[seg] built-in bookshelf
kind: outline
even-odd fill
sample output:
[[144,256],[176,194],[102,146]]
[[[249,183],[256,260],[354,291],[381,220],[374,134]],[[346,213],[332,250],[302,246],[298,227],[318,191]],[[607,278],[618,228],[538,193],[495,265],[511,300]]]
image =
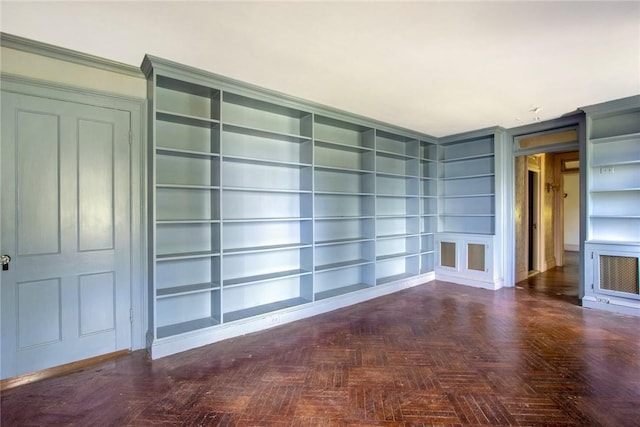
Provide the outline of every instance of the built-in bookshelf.
[[439,147],[439,168],[438,183],[440,187],[439,192],[439,231],[449,233],[467,233],[492,235],[495,231],[495,162],[494,136],[492,132],[487,134],[454,136],[443,139]]
[[150,286],[153,296],[150,306],[150,346],[153,354],[167,354],[216,340],[233,332],[245,333],[248,323],[268,327],[281,318],[321,303],[324,308],[307,310],[314,313],[344,305],[345,297],[352,303],[389,292],[375,290],[383,288],[396,289],[420,283],[420,277],[433,277],[437,212],[437,139],[301,101],[157,58],[147,57],[142,67],[147,76],[150,105],[149,212]]
[[312,228],[312,113],[228,92],[222,94],[222,131],[221,135],[222,181],[222,232],[224,237],[222,267],[223,322],[230,322],[306,303],[312,301]]
[[438,147],[434,141],[420,141],[419,170],[420,174],[419,179],[419,214],[420,250],[420,272],[423,273],[434,271],[435,261],[435,245],[434,241],[437,228],[438,211],[437,186],[437,151]]
[[221,323],[220,232],[220,91],[202,85],[157,75],[151,92],[154,103],[153,114],[154,159],[153,168],[155,175],[154,186],[151,190],[154,198],[155,276],[155,316],[156,336],[161,338]]
[[381,284],[416,275],[420,272],[420,189],[421,180],[420,167],[420,141],[413,137],[377,130],[376,136],[376,283]]
[[585,294],[582,300],[583,306],[637,315],[640,310],[640,270],[638,261],[640,257],[640,95],[601,104],[585,107],[587,130],[586,158],[587,232],[584,255],[585,275]]
[[374,226],[375,198],[374,164],[375,148],[375,130],[370,127],[355,124],[316,114],[314,124],[314,149],[315,171],[314,214],[316,227],[315,242],[315,299],[321,300],[374,286],[375,254]]
[[588,207],[589,223],[587,240],[625,242],[640,242],[640,106],[620,111],[594,111],[587,116],[589,170],[588,188],[589,200]]

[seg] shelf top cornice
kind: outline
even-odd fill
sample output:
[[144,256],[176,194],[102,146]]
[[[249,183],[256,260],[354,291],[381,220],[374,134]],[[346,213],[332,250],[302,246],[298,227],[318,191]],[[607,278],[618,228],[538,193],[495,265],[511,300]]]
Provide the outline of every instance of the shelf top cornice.
[[236,94],[254,98],[308,112],[366,127],[373,128],[390,133],[407,136],[428,142],[439,141],[434,136],[404,128],[321,104],[262,87],[221,75],[151,55],[146,53],[140,68],[148,79],[155,73],[208,86],[212,86],[218,89]]
[[590,116],[598,116],[614,114],[618,112],[626,112],[631,109],[640,109],[640,95],[635,95],[629,97],[623,98],[601,103],[580,107],[580,109]]
[[439,138],[440,145],[441,144],[459,143],[466,142],[470,142],[477,139],[485,139],[490,137],[494,137],[496,134],[506,132],[505,128],[498,126],[494,126],[476,130],[450,135]]

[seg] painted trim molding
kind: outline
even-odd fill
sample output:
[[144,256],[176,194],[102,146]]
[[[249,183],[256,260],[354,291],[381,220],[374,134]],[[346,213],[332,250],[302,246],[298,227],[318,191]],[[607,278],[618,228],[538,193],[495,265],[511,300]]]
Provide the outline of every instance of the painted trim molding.
[[139,78],[144,78],[142,71],[137,67],[119,62],[110,60],[89,54],[41,42],[6,33],[0,32],[0,45],[4,47],[38,55],[44,56],[63,61],[126,75]]
[[131,350],[123,350],[114,352],[54,367],[6,379],[0,381],[0,391],[5,391],[17,387],[47,379],[81,371],[99,364],[122,357],[131,353]]

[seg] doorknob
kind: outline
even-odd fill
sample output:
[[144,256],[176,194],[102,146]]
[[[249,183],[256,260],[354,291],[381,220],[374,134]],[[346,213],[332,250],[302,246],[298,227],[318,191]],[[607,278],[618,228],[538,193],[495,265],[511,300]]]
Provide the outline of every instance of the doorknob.
[[11,256],[5,254],[0,257],[0,261],[2,265],[2,269],[3,271],[7,271],[9,268],[9,264],[11,260]]

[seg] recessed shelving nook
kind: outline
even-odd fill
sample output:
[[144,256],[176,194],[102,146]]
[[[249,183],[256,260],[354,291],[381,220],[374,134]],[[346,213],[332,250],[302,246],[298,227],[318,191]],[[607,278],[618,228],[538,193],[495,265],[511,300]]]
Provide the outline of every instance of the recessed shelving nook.
[[438,190],[438,231],[435,242],[436,250],[439,256],[436,260],[436,272],[439,278],[469,285],[494,289],[502,286],[501,272],[496,267],[495,261],[500,258],[500,246],[494,244],[496,229],[496,213],[502,195],[498,192],[502,178],[496,167],[500,144],[503,143],[504,133],[501,128],[491,128],[442,138],[437,148],[438,152],[437,182]]
[[149,106],[149,258],[150,300],[148,345],[154,358],[327,311],[429,281],[434,278],[435,236],[438,211],[438,146],[435,138],[311,103],[148,55],[141,66],[148,80]]
[[585,293],[583,305],[626,313],[640,310],[640,297],[638,260],[640,256],[640,95],[584,108],[587,120],[587,239],[585,247]]

